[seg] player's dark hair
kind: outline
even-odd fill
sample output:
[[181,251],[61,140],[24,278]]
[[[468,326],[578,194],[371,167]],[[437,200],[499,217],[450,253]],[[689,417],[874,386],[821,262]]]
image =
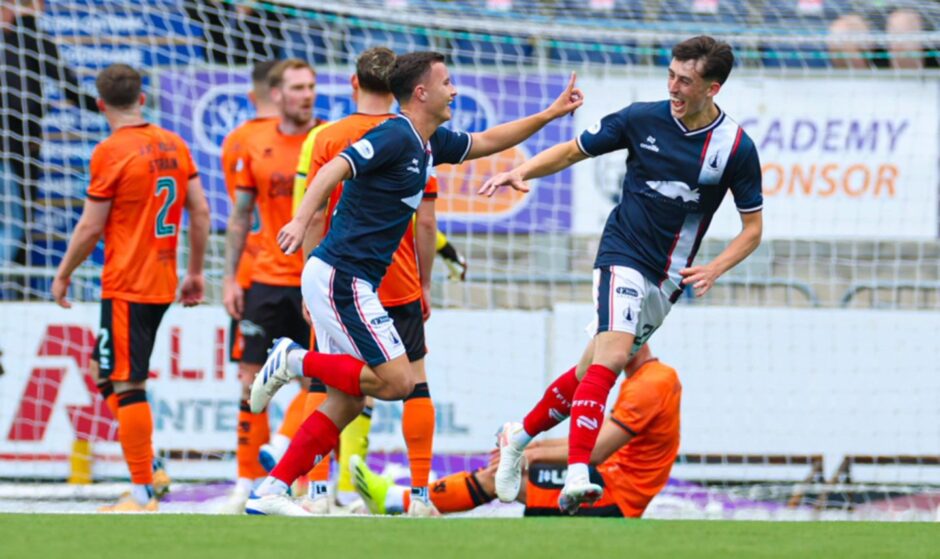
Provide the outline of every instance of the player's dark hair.
[[310,64],[303,60],[295,58],[291,58],[285,60],[279,61],[272,67],[268,73],[268,87],[272,89],[278,88],[282,85],[285,73],[289,70],[300,69],[308,69],[316,76],[316,71]]
[[443,63],[445,59],[443,54],[431,51],[419,51],[410,53],[397,57],[393,68],[389,76],[389,84],[391,91],[400,104],[409,101],[415,88],[430,71],[433,64],[439,62]]
[[701,35],[686,40],[674,46],[672,50],[672,57],[681,62],[692,60],[699,61],[702,65],[696,64],[702,78],[706,80],[716,81],[720,84],[724,84],[731,72],[734,62],[734,55],[729,44],[705,35]]
[[140,97],[142,85],[142,78],[140,73],[128,65],[117,63],[109,66],[99,73],[96,79],[96,85],[99,97],[103,100],[106,105],[116,108],[126,108],[135,105]]
[[373,93],[386,94],[391,92],[389,85],[389,77],[396,59],[396,55],[391,49],[384,47],[374,47],[365,51],[358,57],[356,65],[356,73],[360,88]]
[[268,77],[271,71],[279,62],[279,60],[273,59],[258,62],[253,66],[251,74],[251,80],[254,87],[262,86],[266,88],[268,87]]

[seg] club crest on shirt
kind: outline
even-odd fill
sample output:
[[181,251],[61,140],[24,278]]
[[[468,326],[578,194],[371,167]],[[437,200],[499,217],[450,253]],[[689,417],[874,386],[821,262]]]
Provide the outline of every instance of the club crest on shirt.
[[370,160],[374,155],[374,148],[370,141],[366,139],[361,139],[352,145],[359,155],[365,159]]

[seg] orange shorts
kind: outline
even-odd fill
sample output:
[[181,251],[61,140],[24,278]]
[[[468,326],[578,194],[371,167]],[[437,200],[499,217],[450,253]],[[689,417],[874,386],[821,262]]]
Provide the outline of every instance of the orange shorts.
[[149,373],[151,356],[157,331],[169,304],[159,304],[137,303],[114,299],[103,299],[101,305],[100,328],[92,358],[99,363],[100,378],[117,382],[134,382],[147,380]]
[[[526,504],[524,516],[568,516],[558,509],[558,499],[564,483],[566,466],[535,465],[530,467],[526,488]],[[623,517],[624,515],[610,494],[610,491],[605,491],[602,497],[592,505],[583,505],[575,516],[592,517]],[[591,466],[590,473],[592,482],[605,486],[603,478],[595,468]]]

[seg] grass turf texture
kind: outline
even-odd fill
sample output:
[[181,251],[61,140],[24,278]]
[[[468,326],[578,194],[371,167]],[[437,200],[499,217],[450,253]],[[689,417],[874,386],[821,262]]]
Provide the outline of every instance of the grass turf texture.
[[373,557],[442,558],[483,557],[517,558],[668,557],[723,558],[800,557],[839,558],[896,557],[940,557],[940,523],[835,523],[711,521],[671,521],[592,519],[454,519],[350,518],[301,519],[187,515],[118,516],[108,515],[32,515],[0,514],[0,557],[65,557],[69,559],[105,559],[111,557],[181,559],[189,557],[231,559],[239,557]]

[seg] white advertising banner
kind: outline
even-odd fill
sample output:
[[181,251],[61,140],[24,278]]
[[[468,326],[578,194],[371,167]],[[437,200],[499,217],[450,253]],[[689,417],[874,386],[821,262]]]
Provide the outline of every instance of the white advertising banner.
[[[126,476],[116,437],[116,426],[86,370],[98,327],[98,305],[78,304],[69,311],[50,304],[13,304],[1,305],[0,347],[5,374],[0,377],[0,477],[67,477],[73,441],[78,438],[92,441],[96,476]],[[501,422],[516,415],[519,394],[535,394],[543,387],[546,363],[547,313],[448,311],[438,310],[428,324],[427,373],[437,412],[436,452],[485,452],[494,446],[494,434]],[[220,307],[182,308],[174,305],[167,313],[158,332],[147,389],[154,417],[154,446],[159,450],[195,451],[200,458],[173,463],[173,474],[180,478],[233,478],[239,387],[235,365],[227,361],[228,318]],[[401,435],[401,403],[376,403],[370,447],[387,451],[406,448]],[[270,412],[273,433],[297,388],[290,385],[277,394]]]
[[[940,446],[940,345],[935,341],[940,328],[940,314],[934,312],[700,307],[677,305],[649,343],[655,355],[678,371],[683,387],[681,452],[743,454],[822,454],[831,474],[845,455],[936,455]],[[577,361],[587,339],[582,326],[593,316],[593,306],[569,304],[556,306],[553,345],[556,349],[553,369],[561,373]]]
[[[935,238],[938,230],[938,126],[938,84],[937,80],[892,77],[879,80],[828,75],[817,77],[754,77],[734,73],[716,99],[719,105],[746,130],[758,148],[763,170],[764,238],[849,238],[920,239]],[[619,195],[626,151],[607,155],[575,166],[574,231],[580,234],[598,234]],[[579,82],[589,100],[576,114],[579,131],[633,102],[666,99],[666,73],[660,78],[640,77],[584,78]],[[711,226],[709,235],[728,239],[740,231],[740,220],[730,200],[726,200]]]

